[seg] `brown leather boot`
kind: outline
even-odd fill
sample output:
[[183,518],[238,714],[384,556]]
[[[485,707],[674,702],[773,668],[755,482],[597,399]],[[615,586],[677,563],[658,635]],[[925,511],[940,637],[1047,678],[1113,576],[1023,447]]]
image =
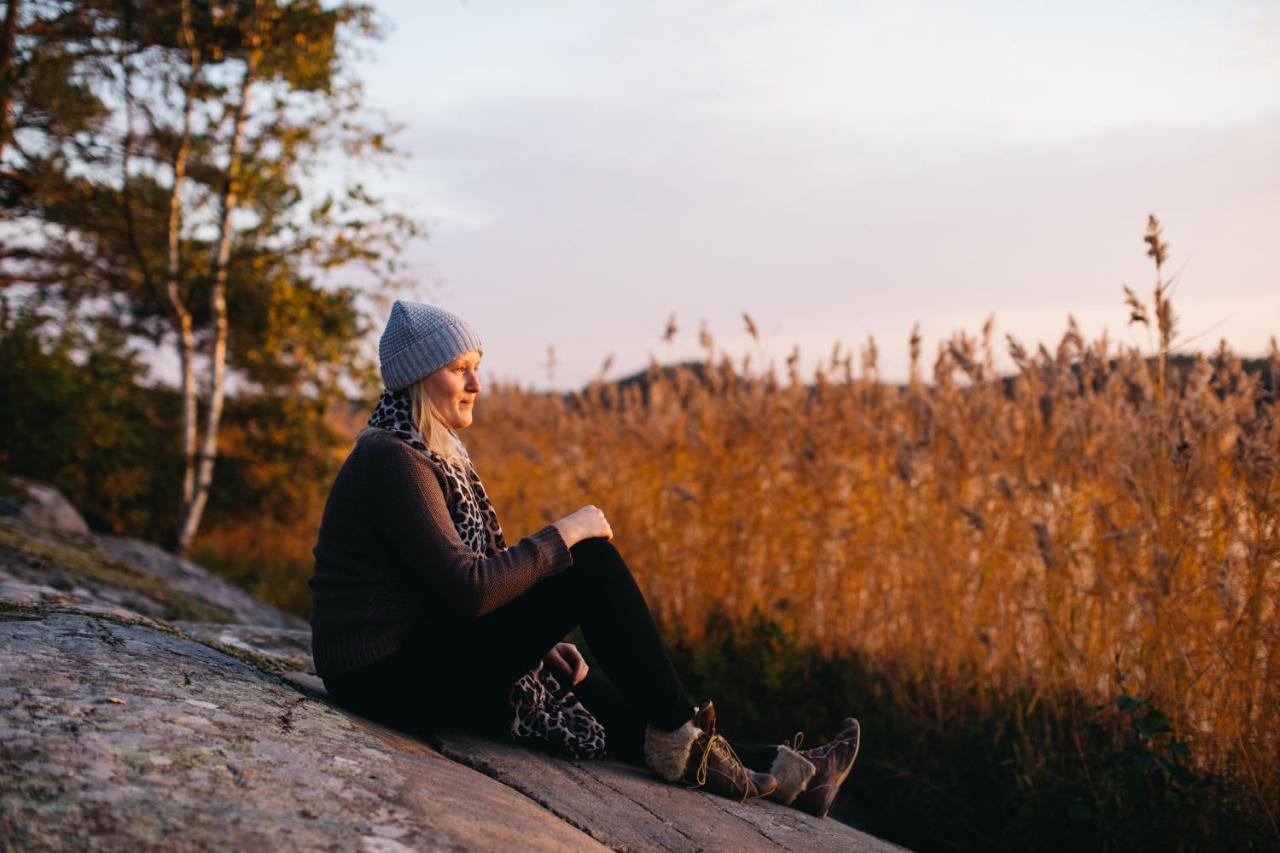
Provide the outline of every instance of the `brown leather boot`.
[[804,790],[793,801],[793,806],[817,817],[826,817],[841,786],[849,774],[859,751],[860,741],[860,726],[855,718],[845,718],[843,725],[843,730],[825,745],[800,752],[816,769]]
[[778,782],[772,775],[753,771],[743,765],[726,740],[715,732],[716,722],[713,704],[709,699],[695,714],[692,724],[703,731],[694,745],[684,776],[685,781],[697,787],[703,787],[722,796],[737,798],[744,802],[750,798],[769,795],[777,788]]

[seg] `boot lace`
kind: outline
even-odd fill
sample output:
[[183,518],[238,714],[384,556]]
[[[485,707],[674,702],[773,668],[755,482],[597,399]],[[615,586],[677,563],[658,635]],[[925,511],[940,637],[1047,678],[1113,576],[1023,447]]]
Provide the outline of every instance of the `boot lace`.
[[709,761],[714,750],[716,756],[731,767],[733,782],[741,787],[743,794],[740,802],[747,803],[750,793],[750,779],[749,772],[726,740],[718,734],[711,733],[708,738],[695,774],[696,787],[703,787],[706,783],[709,770]]

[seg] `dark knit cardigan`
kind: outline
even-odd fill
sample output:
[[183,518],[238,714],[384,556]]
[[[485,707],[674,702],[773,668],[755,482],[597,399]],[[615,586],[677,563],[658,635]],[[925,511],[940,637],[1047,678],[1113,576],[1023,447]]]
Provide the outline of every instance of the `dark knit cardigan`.
[[398,650],[416,626],[428,625],[447,611],[479,617],[514,599],[540,580],[571,566],[571,554],[556,527],[549,525],[494,556],[479,559],[459,538],[447,502],[445,476],[427,456],[387,431],[374,431],[361,436],[337,474],[326,503],[316,545],[314,573],[309,583],[314,600],[311,615],[313,657],[319,675],[327,676],[362,668]]

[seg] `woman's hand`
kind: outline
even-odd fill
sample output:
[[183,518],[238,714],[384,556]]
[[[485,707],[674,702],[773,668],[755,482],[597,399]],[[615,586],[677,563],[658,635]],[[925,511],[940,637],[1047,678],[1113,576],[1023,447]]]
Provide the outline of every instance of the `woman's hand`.
[[566,642],[560,642],[542,658],[545,664],[556,669],[560,673],[570,680],[570,686],[576,685],[582,681],[587,674],[589,668],[578,649],[574,644]]
[[588,505],[553,523],[563,538],[567,547],[571,547],[581,540],[599,537],[612,540],[613,532],[602,511],[593,505]]

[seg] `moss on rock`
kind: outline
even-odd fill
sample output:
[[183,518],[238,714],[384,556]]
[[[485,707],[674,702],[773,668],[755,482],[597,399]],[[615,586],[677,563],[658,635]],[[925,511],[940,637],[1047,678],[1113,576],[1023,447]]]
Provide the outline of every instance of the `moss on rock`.
[[112,588],[143,596],[159,605],[163,618],[196,621],[234,621],[229,611],[201,600],[177,589],[104,552],[92,537],[36,527],[15,519],[0,519],[0,559],[17,559],[46,575],[48,584],[57,588],[59,577]]

